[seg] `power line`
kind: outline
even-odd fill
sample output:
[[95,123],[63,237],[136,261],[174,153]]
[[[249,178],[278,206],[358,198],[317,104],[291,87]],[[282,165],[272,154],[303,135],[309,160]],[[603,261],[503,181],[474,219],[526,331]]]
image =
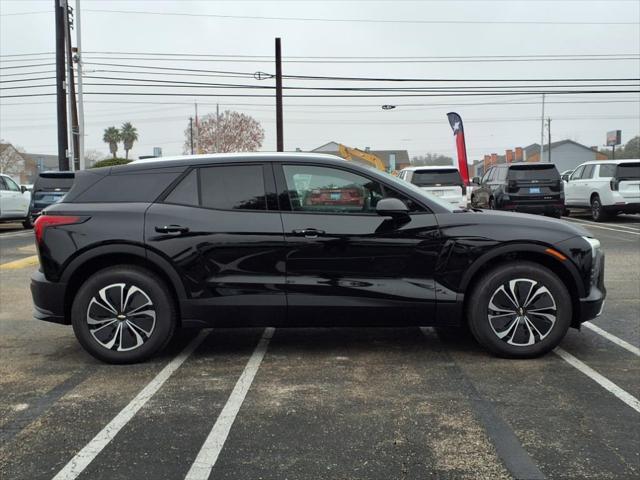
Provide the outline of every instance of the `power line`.
[[[462,90],[498,88],[503,90],[507,89],[528,88],[556,88],[552,85],[513,85],[487,86],[458,86],[399,87],[311,87],[289,86],[282,88],[293,90],[349,91],[394,91],[398,92],[403,91],[412,92],[446,90]],[[151,84],[142,84],[138,85],[134,84],[112,83],[107,84],[103,83],[87,83],[87,85],[106,85],[121,86],[182,87],[193,86],[197,88],[238,88],[261,89],[272,89],[276,87],[259,85],[214,83],[188,81],[164,80],[124,77],[86,76],[83,78],[105,80],[117,80],[141,82],[154,82]],[[584,87],[640,87],[640,84],[601,83],[603,84],[576,84],[562,85],[563,88]]]
[[49,63],[35,64],[26,65],[12,66],[6,67],[2,66],[3,70],[10,69],[30,68],[44,66],[50,66],[55,65],[54,61]]
[[[557,91],[548,91],[542,92],[538,91],[526,92],[521,91],[513,92],[443,93],[420,93],[364,94],[290,94],[286,96],[289,98],[392,98],[415,97],[458,97],[481,96],[496,96],[534,94],[539,94],[544,93],[548,95],[599,94],[605,93],[609,94],[632,93],[638,93],[638,90],[580,90],[564,91],[561,90]],[[86,95],[150,96],[199,97],[236,97],[259,98],[274,98],[276,95],[266,94],[256,94],[198,93],[194,92],[186,93],[152,92],[85,92]],[[7,98],[20,98],[25,97],[55,95],[53,94],[23,94],[21,95],[14,95],[0,96],[0,99]]]
[[355,19],[333,18],[301,17],[250,16],[244,15],[228,15],[180,12],[167,12],[124,10],[94,9],[84,9],[84,12],[100,13],[137,14],[163,16],[179,16],[205,18],[205,17],[214,18],[261,20],[295,21],[314,22],[347,23],[370,23],[393,24],[475,24],[480,25],[497,24],[520,25],[640,25],[640,22],[624,21],[554,21],[510,20],[427,20],[405,19],[363,19],[359,18]]
[[[282,63],[317,64],[387,64],[392,63],[396,64],[467,63],[536,62],[561,62],[576,61],[580,62],[591,61],[637,61],[640,56],[630,56],[621,57],[612,57],[608,56],[596,57],[572,57],[560,58],[556,57],[540,58],[471,58],[449,59],[397,59],[393,58],[385,59],[364,59],[342,60],[329,59],[293,60],[283,59]],[[180,60],[190,62],[244,63],[273,63],[273,59],[253,59],[235,58],[213,59],[203,59],[153,58],[126,56],[117,57],[86,55],[87,60],[112,60],[114,59],[128,61],[173,61]]]
[[[424,82],[428,81],[439,82],[463,82],[467,81],[476,82],[513,82],[517,81],[530,82],[548,82],[583,81],[587,82],[596,81],[638,81],[638,78],[593,78],[587,79],[573,78],[557,79],[559,78],[541,79],[522,78],[514,79],[499,79],[491,78],[487,79],[433,78],[395,78],[371,77],[318,76],[304,75],[282,75],[285,79],[324,80],[374,81],[403,82]],[[153,70],[160,70],[159,74],[165,74],[170,71],[237,75],[240,77],[255,78],[255,72],[245,72],[222,70],[196,69],[188,68],[167,67],[113,63],[91,62],[84,62],[84,65],[89,65],[106,66],[128,68],[126,67]],[[127,70],[125,73],[134,73]]]

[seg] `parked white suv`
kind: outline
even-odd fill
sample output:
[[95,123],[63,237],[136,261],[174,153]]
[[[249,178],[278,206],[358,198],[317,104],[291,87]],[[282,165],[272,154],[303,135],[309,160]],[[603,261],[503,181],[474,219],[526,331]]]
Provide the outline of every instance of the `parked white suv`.
[[640,213],[640,160],[612,160],[587,162],[578,166],[571,175],[565,185],[565,204],[567,208],[581,208],[590,209],[594,221],[603,221],[620,213]]
[[26,222],[29,212],[30,196],[26,188],[20,187],[9,175],[0,174],[0,222],[11,221],[15,221]]
[[419,167],[409,167],[400,171],[398,177],[421,188],[423,190],[458,208],[466,208],[467,202],[466,186],[464,184],[457,168],[449,166],[421,166]]

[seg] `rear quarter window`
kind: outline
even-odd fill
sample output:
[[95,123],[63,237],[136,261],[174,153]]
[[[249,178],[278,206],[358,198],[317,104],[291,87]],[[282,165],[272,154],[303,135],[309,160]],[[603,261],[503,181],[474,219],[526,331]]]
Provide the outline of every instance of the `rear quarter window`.
[[181,172],[173,170],[169,172],[158,170],[149,171],[137,171],[133,173],[110,175],[105,176],[73,199],[73,203],[92,203],[101,202],[110,203],[133,202],[152,202],[179,176]]

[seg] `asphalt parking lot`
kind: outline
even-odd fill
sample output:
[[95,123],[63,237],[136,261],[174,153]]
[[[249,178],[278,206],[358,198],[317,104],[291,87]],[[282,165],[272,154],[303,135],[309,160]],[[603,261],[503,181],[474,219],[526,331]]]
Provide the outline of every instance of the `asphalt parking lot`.
[[82,350],[69,327],[32,320],[29,277],[34,267],[33,233],[0,224],[0,479],[141,479],[272,478],[393,479],[397,478],[470,479],[518,478],[522,479],[640,479],[640,215],[628,215],[600,225],[574,215],[566,220],[582,224],[601,241],[606,253],[607,304],[603,315],[580,331],[572,329],[556,352],[536,360],[512,361],[491,357],[467,338],[442,340],[432,329],[225,329],[180,332],[162,355],[140,365],[112,366],[99,363]]

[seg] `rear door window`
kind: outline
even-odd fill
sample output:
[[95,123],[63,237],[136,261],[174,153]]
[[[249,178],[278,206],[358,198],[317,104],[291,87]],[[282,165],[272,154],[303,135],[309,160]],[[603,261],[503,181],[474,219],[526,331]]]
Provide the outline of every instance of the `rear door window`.
[[261,163],[254,165],[235,165],[200,168],[200,177],[201,207],[228,210],[267,210],[263,170]]
[[414,172],[411,183],[421,187],[456,185],[462,185],[462,180],[458,170],[453,168],[448,169],[440,169],[418,170]]

